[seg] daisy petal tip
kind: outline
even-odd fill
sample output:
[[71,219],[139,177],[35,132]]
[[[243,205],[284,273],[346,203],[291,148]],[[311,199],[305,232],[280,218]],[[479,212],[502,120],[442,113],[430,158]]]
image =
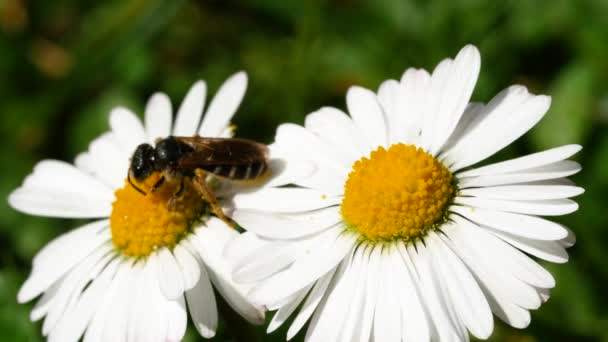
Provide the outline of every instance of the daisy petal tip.
[[167,94],[163,92],[154,92],[149,98],[147,103],[148,107],[154,107],[170,101],[170,100]]
[[247,73],[243,70],[240,70],[231,76],[230,78],[233,79],[239,83],[243,83],[244,86],[246,86],[248,82],[248,77]]
[[264,297],[264,293],[260,291],[261,289],[257,286],[256,286],[246,293],[246,297],[252,305],[261,308],[257,311],[262,311],[263,313],[265,307],[265,303],[266,301]]
[[19,211],[21,211],[19,207],[19,194],[21,190],[21,188],[17,188],[16,190],[12,191],[9,195],[7,199],[7,202],[12,209]]
[[191,86],[190,91],[190,92],[194,91],[198,94],[204,93],[206,92],[206,88],[207,86],[205,81],[203,80],[198,80]]
[[548,95],[537,95],[536,97],[540,103],[542,107],[546,108],[545,111],[549,109],[551,105],[552,101],[552,97]]
[[461,58],[465,58],[479,66],[481,63],[481,57],[480,53],[478,49],[475,45],[470,44],[466,44],[460,51],[455,59],[457,60]]
[[356,101],[358,97],[362,96],[366,96],[374,93],[369,90],[360,86],[355,85],[348,88],[346,97],[347,103],[347,105],[354,100]]
[[578,153],[579,152],[583,149],[583,146],[578,144],[572,144],[568,145],[565,145],[564,147],[569,149],[571,155],[569,156],[572,156]]
[[509,86],[505,92],[504,92],[503,96],[506,97],[509,95],[518,95],[522,96],[525,95],[529,95],[529,93],[527,87],[523,85],[518,84],[514,84],[514,85]]
[[478,50],[477,46],[471,43],[467,44],[460,50],[463,51],[470,51],[471,53],[475,53],[479,54],[479,50]]
[[19,304],[23,304],[28,302],[32,300],[37,297],[40,293],[40,291],[36,288],[35,284],[31,281],[31,278],[28,278],[23,284],[19,290],[17,294],[17,301]]
[[122,106],[119,106],[112,109],[111,109],[109,117],[110,124],[113,128],[114,126],[122,124],[123,120],[128,119],[130,118],[128,117],[136,117],[136,116],[131,110],[127,108]]
[[197,330],[201,335],[203,337],[207,339],[210,339],[216,336],[216,330],[199,324],[198,326],[197,324]]
[[251,323],[255,325],[263,325],[265,322],[265,311],[261,308],[263,307],[258,305],[258,312],[256,316],[254,317],[252,317],[252,319]]

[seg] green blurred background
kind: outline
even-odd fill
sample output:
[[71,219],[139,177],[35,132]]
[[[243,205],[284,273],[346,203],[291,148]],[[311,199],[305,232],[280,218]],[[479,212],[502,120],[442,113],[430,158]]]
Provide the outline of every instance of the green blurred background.
[[[533,92],[552,95],[554,105],[538,126],[499,156],[505,158],[569,143],[583,144],[584,150],[575,157],[585,168],[573,179],[588,190],[578,198],[581,210],[560,220],[577,232],[578,242],[571,250],[571,261],[564,265],[545,264],[559,281],[549,302],[533,314],[531,327],[520,332],[497,322],[492,341],[608,341],[608,266],[608,133],[608,0],[557,1],[357,1],[351,0],[287,2],[271,0],[233,1],[170,1],[116,0],[99,2],[66,0],[46,1],[0,0],[0,160],[2,167],[0,197],[5,198],[41,158],[54,158],[71,161],[95,136],[108,129],[108,113],[112,107],[123,104],[141,114],[147,97],[157,90],[167,91],[176,106],[194,80],[205,78],[213,92],[228,75],[242,69],[249,73],[249,90],[235,120],[240,136],[271,142],[276,125],[284,121],[302,123],[304,115],[326,104],[344,108],[344,93],[350,85],[357,84],[375,89],[386,78],[398,78],[407,66],[431,68],[443,57],[454,56],[466,42],[479,46],[482,56],[482,72],[473,99],[485,102],[503,88],[516,82],[528,86]],[[31,217],[12,211],[3,199],[0,203],[0,341],[39,341],[41,325],[28,322],[29,305],[18,305],[15,299],[17,289],[29,272],[31,258],[47,241],[80,223],[72,221]],[[249,330],[234,318],[222,321],[216,341],[231,340],[252,332],[260,340],[283,341],[285,329],[264,338],[264,328]],[[187,341],[200,339],[192,328],[188,328]]]

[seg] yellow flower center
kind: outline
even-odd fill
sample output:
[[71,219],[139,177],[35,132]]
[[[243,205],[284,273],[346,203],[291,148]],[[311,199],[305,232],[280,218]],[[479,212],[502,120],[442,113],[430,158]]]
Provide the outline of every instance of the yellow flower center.
[[428,230],[436,227],[446,219],[446,207],[453,197],[455,191],[452,175],[444,165],[420,148],[402,143],[393,145],[387,150],[381,147],[371,153],[369,158],[364,157],[354,163],[345,186],[345,192],[341,207],[341,213],[349,228],[356,230],[366,239],[376,241],[400,239],[408,240],[423,236]]
[[179,185],[166,182],[155,191],[151,191],[152,187],[160,177],[160,173],[154,173],[144,181],[136,183],[137,187],[146,192],[146,196],[139,192],[126,181],[124,187],[116,191],[110,221],[113,243],[117,249],[128,256],[139,257],[147,256],[156,249],[164,246],[172,248],[189,233],[193,224],[209,211],[207,203],[193,187],[190,179],[184,179],[184,188],[178,196],[174,196],[178,189]]

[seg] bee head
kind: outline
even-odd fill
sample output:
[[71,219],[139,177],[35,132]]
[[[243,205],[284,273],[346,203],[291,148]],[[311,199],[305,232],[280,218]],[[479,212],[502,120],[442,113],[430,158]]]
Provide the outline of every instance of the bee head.
[[130,170],[131,176],[138,181],[142,181],[148,177],[156,169],[155,160],[154,149],[151,145],[147,144],[140,144],[136,149],[131,158]]

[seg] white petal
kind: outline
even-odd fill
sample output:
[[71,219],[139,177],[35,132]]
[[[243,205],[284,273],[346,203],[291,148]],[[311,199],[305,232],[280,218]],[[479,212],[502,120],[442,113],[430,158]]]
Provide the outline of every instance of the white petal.
[[287,267],[294,262],[299,255],[301,255],[309,244],[301,243],[291,243],[280,242],[269,244],[268,248],[261,248],[235,263],[233,269],[233,278],[236,282],[243,283],[250,283],[258,281],[268,277]]
[[140,260],[139,262],[135,262],[130,269],[130,273],[132,273],[132,280],[129,286],[132,291],[130,301],[131,308],[130,308],[126,324],[126,341],[136,341],[143,338],[146,335],[142,335],[142,326],[148,323],[147,318],[148,310],[150,309],[148,304],[151,297],[145,289],[148,278],[145,266],[147,264],[145,260]]
[[178,136],[193,136],[197,131],[205,103],[207,87],[204,81],[200,80],[194,83],[184,98],[180,106],[176,115],[175,124],[173,128],[173,135]]
[[403,90],[402,86],[396,81],[391,79],[383,82],[380,86],[377,92],[377,99],[385,115],[387,129],[388,145],[395,144],[401,135],[405,137],[409,136],[405,132],[410,129],[409,125],[405,124],[406,116],[406,109],[402,105],[404,101]]
[[177,300],[169,300],[165,301],[164,310],[166,311],[168,320],[167,321],[168,328],[166,338],[167,341],[181,341],[186,333],[187,323],[187,316],[184,297],[180,296]]
[[369,152],[369,148],[365,141],[367,139],[363,134],[362,130],[357,126],[349,116],[340,110],[332,107],[324,107],[306,116],[305,123],[305,127],[309,130],[321,137],[324,141],[340,150],[346,156],[352,160],[353,162]]
[[401,313],[400,302],[394,298],[399,290],[395,291],[393,276],[390,268],[392,259],[390,255],[392,252],[391,247],[385,248],[380,257],[380,266],[379,290],[374,314],[373,333],[373,337],[375,341],[392,341],[397,342],[401,340],[402,326],[401,327],[402,320]]
[[100,218],[109,216],[111,212],[111,201],[95,200],[91,203],[88,199],[86,195],[63,192],[59,193],[44,192],[40,189],[34,190],[19,188],[9,195],[9,204],[15,209],[27,214],[39,216],[66,218]]
[[37,300],[30,314],[30,319],[35,322],[43,318],[47,313],[52,303],[54,298],[57,294],[61,288],[63,277],[55,282],[48,288],[44,292],[41,297]]
[[347,177],[347,173],[345,172],[341,174],[336,172],[322,164],[316,164],[316,170],[308,177],[297,180],[294,184],[305,188],[316,190],[330,197],[337,196],[342,196],[344,192],[344,187]]
[[111,204],[114,197],[111,189],[98,180],[67,163],[54,160],[46,160],[40,162],[36,165],[32,174],[25,179],[22,186],[9,195],[9,204],[14,208],[23,212],[35,215],[71,218],[84,218],[107,217],[111,211]]
[[211,285],[210,280],[204,265],[200,265],[200,276],[198,281],[194,287],[186,292],[186,296],[188,304],[188,308],[195,327],[200,334],[206,338],[211,338],[215,336],[218,320],[218,315],[214,293]]
[[487,175],[493,175],[525,170],[530,169],[564,160],[574,155],[583,148],[579,145],[567,145],[563,146],[525,156],[496,163],[458,173],[458,177],[463,177]]
[[315,170],[315,165],[309,161],[297,160],[291,160],[272,158],[269,163],[270,175],[269,179],[264,184],[265,187],[276,187],[294,183],[298,180],[309,177]]
[[391,136],[391,143],[398,143],[400,142],[420,145],[421,134],[426,124],[427,120],[430,121],[431,117],[428,112],[430,108],[429,103],[432,103],[430,98],[433,94],[431,90],[431,77],[427,71],[422,69],[409,68],[403,73],[400,83],[400,89],[398,89],[397,106],[398,113],[395,115],[386,114],[390,121],[395,121],[390,123],[389,132]]
[[488,113],[487,111],[484,111],[485,106],[483,103],[475,102],[470,102],[467,106],[459,122],[452,133],[448,140],[444,144],[441,150],[447,150],[465,136],[477,125],[484,120]]
[[333,341],[337,340],[339,332],[343,324],[348,307],[348,303],[353,292],[356,283],[352,279],[354,274],[351,272],[354,255],[352,249],[348,256],[343,260],[330,286],[311,321],[305,337],[305,341]]
[[380,146],[387,147],[387,133],[386,120],[383,112],[374,93],[364,88],[354,86],[349,89],[346,97],[348,110],[354,122],[361,131],[367,138],[369,146],[368,152],[374,150]]
[[543,303],[546,303],[548,300],[550,296],[550,290],[545,288],[541,288],[539,289],[538,290],[539,294]]
[[298,239],[308,235],[315,234],[336,224],[341,221],[341,217],[338,206],[334,206],[326,208],[300,214],[301,215],[278,214],[264,213],[246,210],[235,210],[232,216],[233,219],[246,229],[264,237],[275,239]]
[[317,307],[324,296],[336,269],[334,268],[316,281],[312,289],[308,295],[305,301],[287,332],[287,340],[289,340],[295,336],[309,319]]
[[[474,278],[469,271],[461,261],[450,249],[446,247],[438,236],[433,232],[428,235],[427,244],[434,257],[435,268],[443,275],[442,280],[448,292],[457,314],[473,335],[478,338],[486,339],[491,335],[493,328],[493,319],[491,311],[487,301]],[[429,245],[434,243],[434,247]]]
[[477,279],[482,290],[486,296],[493,312],[501,319],[512,326],[518,328],[525,328],[530,322],[530,315],[528,311],[520,307],[513,302],[513,297],[518,294],[513,293],[501,279],[501,272],[486,263],[484,258],[477,255],[471,247],[473,243],[468,240],[464,234],[456,234],[461,231],[457,229],[445,229],[445,233],[449,236],[443,239],[463,260],[471,270]]
[[532,184],[528,185],[509,185],[490,187],[462,189],[459,192],[461,196],[472,196],[480,198],[511,200],[523,200],[521,201],[560,199],[568,198],[580,195],[584,192],[583,188],[570,185],[557,185]]
[[576,240],[576,236],[574,232],[570,229],[564,226],[564,227],[568,232],[568,236],[562,240],[559,241],[561,245],[565,247],[566,248],[572,247],[575,244]]
[[126,341],[134,341],[143,340],[147,335],[145,331],[142,327],[149,323],[149,312],[152,295],[147,290],[148,273],[145,267],[147,263],[145,260],[139,260],[139,262],[135,262],[130,269],[133,278],[129,286],[132,291],[130,301],[131,308],[130,308],[126,325]]
[[435,155],[442,147],[454,130],[460,119],[468,103],[476,83],[479,74],[480,66],[480,58],[479,51],[473,45],[468,45],[463,47],[445,72],[437,73],[433,73],[431,84],[438,89],[439,98],[435,99],[437,108],[432,143],[429,150],[431,154]]
[[171,134],[172,118],[172,106],[169,97],[163,93],[156,93],[149,98],[145,111],[145,127],[148,139],[148,142],[152,143],[159,138],[165,138]]
[[451,206],[449,210],[462,215],[467,218],[479,224],[487,226],[495,229],[527,238],[543,240],[558,240],[566,237],[569,233],[560,225],[555,223],[538,217],[486,209],[461,207],[459,206]]
[[380,284],[379,280],[381,276],[381,269],[380,265],[381,259],[381,255],[383,247],[380,245],[374,245],[370,251],[369,262],[367,268],[367,278],[362,280],[365,284],[364,302],[361,314],[359,331],[357,333],[356,340],[363,342],[365,341],[369,341],[371,336],[376,306],[380,289]]
[[132,289],[130,286],[135,279],[131,264],[124,263],[115,278],[116,285],[116,289],[111,296],[107,296],[105,300],[107,301],[108,307],[102,333],[102,341],[115,341],[117,342],[126,341],[127,333],[127,323],[131,307],[132,297]]
[[89,281],[108,261],[111,256],[107,254],[112,250],[109,246],[100,246],[93,252],[83,259],[61,279],[61,283],[60,287],[51,300],[43,326],[43,335],[47,335],[55,328],[66,313],[72,311],[76,305],[76,300]]
[[426,151],[429,152],[433,146],[435,133],[437,125],[437,117],[439,105],[439,100],[441,97],[441,84],[439,81],[445,80],[451,69],[453,64],[453,60],[449,58],[443,60],[437,65],[433,71],[426,89],[425,99],[422,108],[423,112],[422,116],[423,120],[421,132],[418,145]]
[[341,203],[341,197],[330,197],[319,191],[310,189],[296,188],[263,188],[254,192],[237,194],[233,199],[234,206],[239,209],[266,211],[278,213],[288,213],[308,211],[329,207]]
[[[346,315],[344,324],[340,332],[340,341],[348,342],[357,340],[361,327],[361,320],[364,313],[363,309],[364,309],[367,292],[367,288],[366,287],[368,278],[367,274],[369,264],[369,260],[372,249],[371,247],[360,245],[356,252],[355,260],[353,261],[352,268],[353,277],[351,281],[354,282],[355,289],[348,305],[349,309]],[[358,256],[361,260],[356,260]]]
[[162,342],[166,341],[167,327],[168,318],[166,313],[164,304],[167,300],[162,293],[159,287],[156,265],[150,262],[151,258],[148,258],[140,276],[140,284],[138,289],[141,293],[134,304],[132,315],[137,315],[136,320],[131,322],[135,325],[130,328],[135,332],[132,334],[139,338],[134,341],[153,341]]
[[75,308],[69,312],[62,318],[61,323],[49,334],[49,341],[77,341],[82,336],[90,321],[101,302],[106,292],[109,287],[119,265],[118,259],[115,259],[106,266],[98,277],[94,279],[78,299]]
[[88,152],[83,153],[78,156],[75,161],[76,166],[102,181],[112,189],[123,187],[129,166],[129,159],[134,151],[129,151],[123,150],[112,132],[106,132],[90,143]]
[[304,299],[312,287],[312,284],[297,292],[296,297],[278,310],[273,317],[271,321],[268,325],[266,332],[270,333],[274,331],[282,325],[297,308]]
[[247,76],[245,72],[241,71],[233,75],[224,82],[212,100],[204,117],[199,131],[199,135],[212,137],[219,136],[229,124],[231,119],[238,108],[245,94],[247,86]]
[[100,342],[105,341],[103,338],[106,321],[110,315],[115,313],[110,311],[111,307],[114,303],[115,298],[120,289],[121,284],[131,271],[131,265],[123,261],[118,267],[113,279],[109,282],[109,286],[104,289],[103,297],[95,311],[92,319],[86,330],[83,341],[88,342]]
[[230,260],[236,260],[245,257],[259,248],[270,245],[269,241],[260,239],[255,233],[251,232],[245,232],[236,236],[232,240],[227,242],[225,247],[223,251],[223,256]]
[[493,264],[496,269],[509,273],[523,281],[536,287],[551,288],[555,286],[555,281],[551,274],[533,260],[508,244],[485,230],[470,224],[461,219],[456,221],[462,225],[466,225],[464,229],[465,233],[473,236],[472,240],[479,242],[476,246],[487,259]]
[[518,201],[491,199],[472,197],[461,197],[459,196],[454,199],[454,203],[472,207],[516,213],[532,215],[551,216],[563,215],[571,213],[578,209],[578,204],[570,199],[538,200],[530,201]]
[[200,266],[197,262],[195,258],[185,247],[181,245],[176,245],[173,251],[173,254],[178,264],[183,278],[184,286],[184,290],[188,290],[194,287],[198,281],[200,274]]
[[157,253],[150,257],[149,261],[151,265],[155,265],[157,272],[158,280],[160,288],[165,297],[170,300],[174,300],[182,296],[184,289],[184,281],[181,270],[177,261],[173,254],[169,250],[168,248],[162,247]]
[[494,234],[515,247],[527,253],[544,260],[556,263],[566,263],[569,257],[564,247],[559,241],[547,241],[531,239],[491,229],[490,232]]
[[430,337],[429,326],[423,304],[416,287],[413,281],[411,272],[402,259],[400,250],[401,251],[406,249],[402,242],[398,242],[396,248],[391,254],[392,262],[392,269],[395,270],[396,276],[395,280],[400,300],[402,319],[402,339],[407,342],[412,341],[429,341]]
[[60,278],[80,261],[95,250],[101,245],[109,239],[109,230],[99,233],[100,229],[108,228],[108,221],[104,220],[91,223],[63,235],[50,242],[37,254],[33,261],[33,268],[32,272],[19,291],[17,299],[21,303],[26,302],[34,298],[44,291],[53,283]]
[[350,234],[335,236],[341,233],[337,228],[332,231],[328,231],[326,241],[316,248],[312,248],[309,254],[297,260],[289,269],[254,288],[250,294],[251,300],[257,303],[264,304],[282,299],[303,288],[316,280],[331,269],[336,266],[353,247],[356,237]]
[[494,154],[521,136],[537,123],[544,115],[549,108],[551,100],[546,96],[536,96],[529,94],[525,87],[519,86],[512,86],[499,94],[487,104],[484,110],[488,112],[487,116],[441,156],[444,164],[449,165],[450,170],[455,171],[478,162]]
[[229,234],[233,236],[237,233],[219,220],[207,221],[208,229],[202,229],[197,233],[197,237],[198,244],[195,244],[203,262],[207,267],[208,274],[213,284],[232,308],[253,324],[262,324],[264,321],[264,311],[259,307],[252,304],[245,294],[244,288],[233,281],[231,275],[231,269],[222,254]]
[[504,174],[480,176],[464,177],[458,179],[459,188],[461,188],[502,185],[521,183],[525,183],[537,181],[557,179],[570,176],[577,173],[581,170],[581,166],[577,162],[566,160],[531,169],[524,170],[517,172]]
[[110,125],[115,136],[123,151],[130,154],[140,144],[146,141],[145,131],[139,118],[131,111],[125,108],[120,107],[112,110],[110,114]]
[[[500,288],[499,292],[505,291],[508,295],[509,301],[525,309],[538,309],[541,304],[540,298],[535,287],[530,285],[519,279],[513,274],[496,267],[501,263],[494,260],[493,255],[488,258],[480,246],[483,242],[479,234],[474,234],[474,232],[479,230],[479,227],[463,220],[457,220],[459,236],[449,235],[452,239],[459,238],[468,241],[470,252],[478,258],[484,258],[479,262],[486,271],[490,273],[493,281],[498,283]],[[461,257],[465,260],[464,256]]]
[[468,336],[465,328],[462,323],[454,313],[451,303],[446,297],[446,293],[440,282],[441,278],[435,273],[437,272],[432,265],[428,249],[421,244],[417,244],[415,249],[412,245],[407,247],[407,252],[402,254],[402,257],[410,269],[415,270],[417,275],[418,287],[426,305],[430,320],[434,324],[434,328],[432,340],[466,340]]
[[281,124],[277,129],[275,139],[275,143],[276,147],[285,152],[294,154],[300,158],[313,161],[317,164],[324,165],[331,168],[335,172],[339,174],[344,173],[346,175],[352,166],[352,158],[340,152],[340,150],[326,142],[310,131],[301,126],[289,123],[287,124]]

